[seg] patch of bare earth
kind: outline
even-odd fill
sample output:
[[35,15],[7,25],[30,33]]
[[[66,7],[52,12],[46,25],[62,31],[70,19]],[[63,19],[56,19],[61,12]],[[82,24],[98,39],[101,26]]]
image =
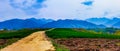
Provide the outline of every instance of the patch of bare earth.
[[120,51],[120,39],[96,39],[82,38],[73,38],[69,39],[56,39],[56,42],[60,44],[64,45],[72,51]]
[[15,43],[13,43],[13,44],[8,46],[8,47],[1,49],[0,51],[55,51],[55,50],[51,42],[52,41],[49,41],[45,35],[45,32],[43,31],[39,31],[41,32],[36,32],[27,37],[24,38]]
[[5,39],[0,39],[0,45],[2,45],[6,43],[8,41]]

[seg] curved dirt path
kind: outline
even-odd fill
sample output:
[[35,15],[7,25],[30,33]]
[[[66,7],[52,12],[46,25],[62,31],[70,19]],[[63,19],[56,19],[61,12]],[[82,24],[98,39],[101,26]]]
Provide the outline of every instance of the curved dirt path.
[[45,31],[38,31],[40,32],[36,32],[30,35],[29,36],[22,39],[17,42],[12,44],[13,45],[10,45],[7,47],[1,50],[0,51],[55,51],[55,50],[52,44],[47,38],[45,35]]

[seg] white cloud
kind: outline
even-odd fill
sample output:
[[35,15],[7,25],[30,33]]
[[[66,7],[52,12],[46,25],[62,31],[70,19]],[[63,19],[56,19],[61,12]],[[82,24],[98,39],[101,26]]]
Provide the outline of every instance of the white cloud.
[[[59,19],[84,19],[92,17],[103,17],[105,16],[109,18],[116,16],[119,17],[120,15],[120,6],[119,4],[120,0],[92,0],[94,1],[91,6],[84,6],[86,5],[80,3],[87,1],[90,1],[88,0],[46,0],[43,4],[47,5],[47,7],[41,8],[37,8],[37,10],[33,9],[29,9],[25,10],[14,8],[11,6],[10,5],[8,1],[10,0],[0,0],[0,16],[3,16],[1,17],[0,18],[4,19],[19,18],[31,18],[29,17],[44,18]],[[19,6],[22,8],[26,8],[26,6],[30,8],[35,8],[37,7],[32,7],[30,6],[35,4],[35,0],[34,2],[30,2],[34,0],[29,0],[30,1],[24,6]],[[25,0],[17,0],[16,3],[23,3],[21,2],[25,1]],[[27,15],[26,13],[36,13],[32,15]],[[39,6],[39,4],[38,4],[34,6]],[[37,12],[37,13],[34,12],[38,11]],[[27,2],[28,0],[26,0]],[[33,4],[30,4],[31,3]]]
[[37,15],[38,14],[38,10],[43,7],[43,4],[42,3],[46,0],[10,0],[10,2],[9,2],[11,6],[17,9],[20,9],[24,11],[25,12],[27,13],[25,14],[32,15]]
[[19,18],[23,16],[26,16],[24,12],[20,10],[12,8],[9,4],[8,0],[4,0],[6,1],[1,1],[0,4],[1,8],[0,6],[0,16],[1,14],[0,21],[1,21],[14,18]]
[[41,14],[39,14],[43,17],[50,18],[58,19],[62,19],[69,18],[67,19],[72,18],[78,18],[78,15],[77,10],[85,9],[84,6],[80,6],[83,4],[79,4],[84,0],[79,1],[81,0],[76,0],[72,1],[68,0],[50,0],[46,2],[47,6],[47,8],[45,8],[41,9],[41,13],[40,11]]
[[[11,5],[10,0],[0,0],[0,7],[1,5],[0,10],[0,21],[2,21],[10,19],[18,18],[22,19],[34,17],[36,15],[28,15],[29,13],[33,14],[31,13],[35,13],[36,9],[34,9],[32,7],[27,9],[28,10],[22,10],[22,8],[26,8],[21,6],[23,5],[19,5],[20,8],[16,8],[10,5],[10,3]],[[17,3],[21,0],[17,0],[15,2]],[[37,6],[35,5],[34,5],[34,8]],[[28,3],[27,6],[29,5]],[[39,12],[38,9],[37,11]],[[39,7],[38,5],[37,7]],[[37,4],[38,4],[38,3],[37,2]]]
[[[107,17],[116,16],[115,14],[118,13],[116,14],[120,14],[119,12],[120,10],[120,5],[119,4],[120,0],[95,0],[94,6],[92,7],[91,11],[90,11],[92,15],[94,15],[95,13],[96,16],[99,15],[103,16],[104,14],[104,12],[108,12],[108,15],[106,15]],[[92,14],[92,13],[93,13],[94,14]],[[101,13],[101,14],[100,15],[100,13]]]
[[93,5],[91,6],[86,6],[80,3],[83,2],[88,1],[90,0],[73,0],[75,1],[71,0],[50,0],[47,2],[46,3],[48,6],[48,8],[45,8],[41,10],[41,14],[43,17],[52,18],[52,17],[56,19],[60,19],[60,18],[64,19],[68,18],[67,19],[71,18],[75,19],[73,18],[80,19],[84,19],[92,17],[106,17],[110,18],[116,16],[120,16],[120,11],[119,13],[120,9],[120,5],[119,4],[120,0],[94,0]]

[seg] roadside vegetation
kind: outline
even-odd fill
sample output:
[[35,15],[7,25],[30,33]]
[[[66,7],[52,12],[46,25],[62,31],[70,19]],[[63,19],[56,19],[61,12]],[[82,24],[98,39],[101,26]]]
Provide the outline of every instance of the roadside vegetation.
[[51,40],[56,50],[57,51],[71,51],[69,49],[64,46],[59,44],[55,42],[53,41],[55,40]]
[[22,29],[20,30],[10,30],[6,31],[6,29],[4,32],[4,30],[0,32],[0,39],[4,39],[15,38],[22,38],[27,36],[34,32],[48,30],[46,29]]

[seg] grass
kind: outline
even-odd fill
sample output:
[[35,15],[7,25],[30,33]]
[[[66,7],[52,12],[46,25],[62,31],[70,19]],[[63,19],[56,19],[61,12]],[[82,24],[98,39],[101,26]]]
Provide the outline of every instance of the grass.
[[59,44],[55,42],[53,41],[55,40],[51,40],[54,47],[55,47],[56,51],[71,51],[69,49],[64,46]]
[[57,38],[101,38],[114,39],[120,39],[120,36],[112,34],[108,34],[100,33],[102,34],[98,33],[98,34],[90,32],[77,31],[73,29],[66,29],[61,28],[57,29],[54,29],[50,31],[46,31],[46,33],[48,37],[56,39]]
[[22,38],[27,36],[34,32],[35,32],[43,30],[47,30],[45,29],[21,29],[23,30],[10,31],[1,32],[0,35],[0,39],[4,39],[17,38]]
[[54,45],[56,49],[56,51],[70,51],[70,50],[61,45],[60,45],[56,43],[55,45],[54,43]]

